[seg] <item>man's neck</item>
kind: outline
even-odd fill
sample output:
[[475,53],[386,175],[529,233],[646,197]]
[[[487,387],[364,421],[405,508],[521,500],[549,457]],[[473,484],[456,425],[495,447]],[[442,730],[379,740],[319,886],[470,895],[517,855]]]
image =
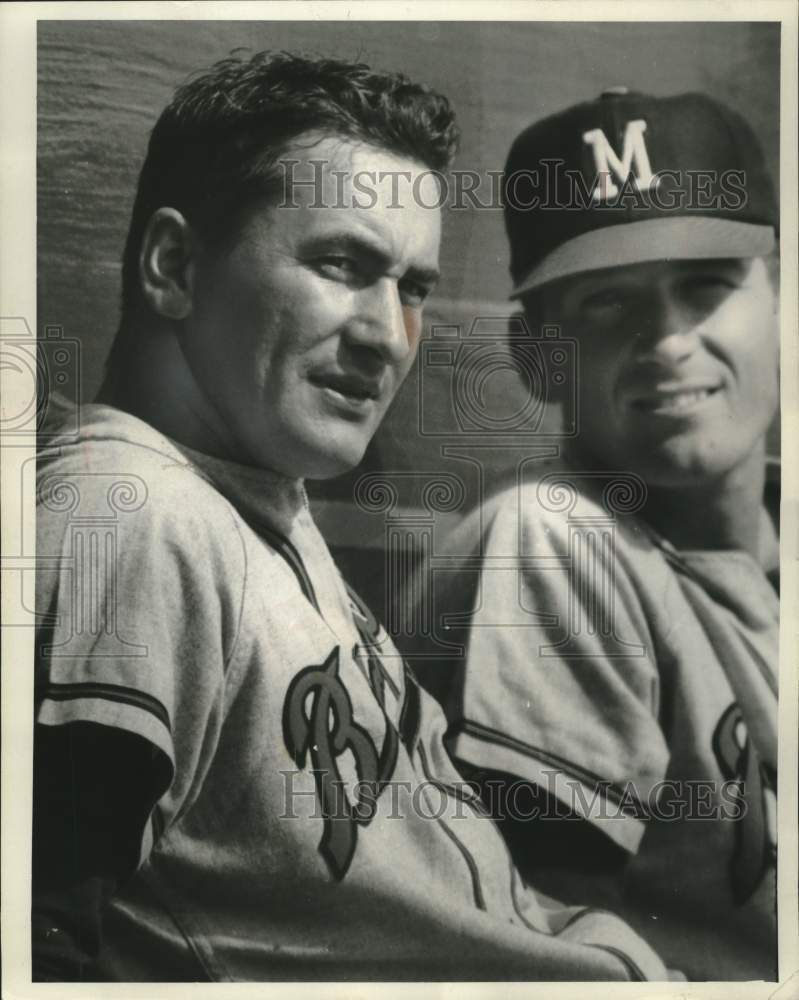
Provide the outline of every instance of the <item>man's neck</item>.
[[739,465],[711,483],[693,487],[666,487],[650,486],[646,503],[640,515],[678,550],[743,550],[759,560],[761,552],[761,525],[765,479],[765,449],[761,444]]
[[[647,482],[647,499],[638,516],[678,550],[742,550],[760,561],[763,500],[765,481],[765,442],[761,442],[738,466],[710,482],[694,486],[657,486]],[[585,468],[596,468],[589,457],[572,450],[571,462]]]
[[220,458],[246,463],[243,457],[231,453],[218,417],[201,394],[181,354],[177,338],[164,331],[139,330],[135,344],[126,357],[123,374],[103,382],[96,401],[109,404],[138,417],[168,436],[196,451]]

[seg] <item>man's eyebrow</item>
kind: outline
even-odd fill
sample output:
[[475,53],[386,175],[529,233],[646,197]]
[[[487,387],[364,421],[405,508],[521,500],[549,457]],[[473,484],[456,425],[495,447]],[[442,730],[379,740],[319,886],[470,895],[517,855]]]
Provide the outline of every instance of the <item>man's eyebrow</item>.
[[747,271],[751,263],[751,258],[736,258],[718,257],[716,258],[695,258],[674,262],[681,270],[691,270],[717,268],[723,268],[736,271]]
[[441,276],[440,271],[436,268],[423,268],[411,266],[403,277],[422,284],[434,286],[439,281]]

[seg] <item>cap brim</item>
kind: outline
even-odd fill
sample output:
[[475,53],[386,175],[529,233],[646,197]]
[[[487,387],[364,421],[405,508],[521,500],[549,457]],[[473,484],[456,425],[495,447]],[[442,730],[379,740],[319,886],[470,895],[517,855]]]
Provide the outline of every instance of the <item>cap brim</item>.
[[767,255],[774,249],[776,237],[773,227],[703,216],[682,217],[669,219],[651,219],[611,226],[580,235],[557,248],[540,262],[513,290],[510,298],[516,298],[545,284],[578,273],[659,260],[755,257]]

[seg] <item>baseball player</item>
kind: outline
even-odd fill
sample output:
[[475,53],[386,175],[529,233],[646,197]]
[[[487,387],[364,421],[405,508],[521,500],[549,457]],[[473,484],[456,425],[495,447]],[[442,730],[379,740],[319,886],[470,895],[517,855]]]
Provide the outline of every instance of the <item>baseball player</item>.
[[[444,752],[444,713],[418,686],[365,606],[348,591],[309,512],[302,479],[330,476],[356,465],[412,361],[420,332],[423,302],[437,278],[440,223],[435,172],[447,168],[456,141],[453,117],[446,100],[400,77],[380,75],[361,65],[261,53],[248,61],[227,59],[180,89],[155,126],[141,176],[123,262],[123,316],[100,401],[82,410],[79,429],[53,406],[38,469],[38,606],[34,838],[33,972],[38,979],[213,980],[474,978],[591,979],[665,978],[666,971],[650,948],[619,919],[601,911],[557,905],[524,888],[499,834]],[[387,180],[364,199],[369,175]]]
[[776,469],[766,461],[766,433],[778,406],[777,206],[761,149],[749,125],[731,109],[699,93],[661,98],[616,89],[529,126],[513,143],[506,169],[506,216],[513,281],[531,333],[510,343],[521,372],[528,371],[542,327],[576,343],[578,434],[563,447],[563,463],[542,466],[481,511],[484,532],[474,547],[466,524],[452,550],[482,557],[480,574],[447,574],[461,585],[438,607],[472,613],[465,658],[450,691],[451,749],[467,771],[479,774],[486,803],[501,820],[516,861],[533,882],[565,899],[588,898],[621,914],[690,979],[774,979],[776,975],[775,804],[777,754],[778,570]]

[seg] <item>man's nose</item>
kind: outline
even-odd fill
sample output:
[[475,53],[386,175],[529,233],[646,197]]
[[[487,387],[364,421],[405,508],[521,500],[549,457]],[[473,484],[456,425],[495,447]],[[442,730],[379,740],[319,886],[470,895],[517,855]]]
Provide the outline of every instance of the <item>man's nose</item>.
[[638,360],[673,364],[690,356],[700,344],[700,320],[696,313],[671,292],[665,291],[650,300],[636,331],[638,339]]
[[353,317],[347,325],[347,337],[352,345],[372,349],[387,363],[397,363],[406,359],[410,350],[402,302],[396,280],[383,276],[358,291],[357,304]]

